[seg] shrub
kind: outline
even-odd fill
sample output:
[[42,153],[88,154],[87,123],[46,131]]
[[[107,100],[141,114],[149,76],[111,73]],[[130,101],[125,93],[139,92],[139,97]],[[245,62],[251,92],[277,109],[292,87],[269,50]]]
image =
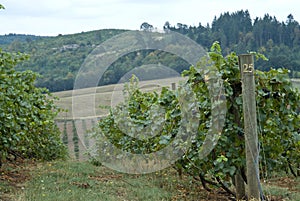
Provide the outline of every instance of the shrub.
[[10,155],[47,160],[63,157],[66,155],[66,150],[60,139],[60,133],[54,121],[55,117],[60,110],[54,105],[53,98],[50,99],[51,95],[46,89],[35,87],[34,83],[38,75],[30,71],[19,72],[15,70],[15,66],[19,63],[29,58],[27,55],[19,53],[18,54],[5,52],[0,49],[0,162],[7,158]]

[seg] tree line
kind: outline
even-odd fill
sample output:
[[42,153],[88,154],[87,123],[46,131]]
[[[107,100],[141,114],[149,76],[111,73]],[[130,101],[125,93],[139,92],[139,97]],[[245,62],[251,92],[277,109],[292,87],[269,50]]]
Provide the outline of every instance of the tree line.
[[285,22],[278,21],[276,17],[265,13],[264,17],[256,17],[253,22],[247,9],[246,11],[241,10],[236,12],[231,13],[227,12],[222,14],[217,18],[216,16],[211,25],[208,24],[204,27],[200,22],[198,26],[189,26],[179,23],[175,26],[171,26],[169,22],[165,23],[164,28],[184,34],[191,38],[200,44],[207,48],[215,41],[219,41],[224,52],[227,54],[234,50],[237,54],[245,53],[251,51],[256,51],[264,54],[269,58],[269,62],[259,62],[258,68],[261,70],[268,70],[272,67],[275,68],[284,67],[290,70],[290,76],[299,77],[300,63],[299,57],[300,49],[300,27],[298,22],[294,18],[292,14],[289,14]]
[[[294,77],[300,77],[300,27],[298,22],[294,18],[292,14],[289,14],[285,22],[278,21],[276,17],[271,16],[267,14],[263,17],[256,17],[253,21],[248,10],[243,10],[231,13],[226,12],[214,18],[211,24],[194,26],[189,26],[180,22],[172,26],[168,21],[164,24],[163,28],[165,32],[172,31],[178,32],[189,37],[208,50],[214,41],[219,41],[224,53],[224,55],[234,51],[238,54],[253,51],[266,55],[269,61],[258,61],[255,67],[261,70],[270,70],[270,68],[286,68],[290,70],[289,76]],[[52,91],[59,91],[72,89],[77,72],[87,56],[97,45],[110,38],[128,30],[107,29],[68,35],[59,35],[55,37],[44,37],[36,38],[26,35],[22,37],[15,35],[15,40],[12,40],[13,34],[4,36],[0,36],[0,41],[5,41],[0,44],[1,49],[17,52],[24,52],[31,55],[31,59],[28,61],[19,65],[16,69],[21,70],[29,69],[39,73],[43,76],[37,80],[36,85],[41,87],[45,87]],[[184,70],[189,68],[189,64],[173,55],[156,50],[147,50],[131,53],[122,57],[115,62],[107,69],[99,83],[101,85],[117,83],[124,74],[135,67],[148,64],[155,64],[159,63],[164,65],[170,67],[180,73]],[[144,31],[154,31],[152,24],[144,22],[139,28]]]

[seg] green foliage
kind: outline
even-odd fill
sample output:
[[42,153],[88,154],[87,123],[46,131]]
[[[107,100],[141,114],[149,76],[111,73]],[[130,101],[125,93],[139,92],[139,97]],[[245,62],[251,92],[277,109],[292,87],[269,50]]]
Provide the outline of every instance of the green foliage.
[[293,87],[288,75],[288,69],[272,69],[269,71],[264,73],[257,70],[257,77],[256,81],[258,90],[257,91],[258,94],[257,99],[258,113],[260,125],[260,138],[263,150],[265,154],[265,159],[267,164],[267,168],[271,170],[278,170],[283,169],[291,163],[293,165],[299,163],[300,146],[299,135],[299,114],[298,116],[300,99],[298,91]]
[[201,115],[197,138],[190,149],[178,163],[184,168],[186,172],[196,177],[200,175],[200,178],[208,176],[207,181],[211,178],[215,179],[220,177],[227,180],[233,175],[234,175],[236,170],[243,165],[245,158],[242,126],[241,122],[242,106],[241,91],[240,74],[238,66],[238,60],[236,54],[232,53],[224,58],[219,43],[215,42],[212,46],[209,55],[211,61],[207,61],[214,64],[223,80],[223,84],[225,89],[225,93],[227,102],[227,113],[224,128],[217,145],[205,159],[199,158],[199,147],[201,147],[210,127],[209,122],[212,114],[211,111],[212,110],[211,99],[207,86],[209,79],[213,79],[213,77],[209,77],[207,81],[203,79],[203,75],[199,73],[202,68],[207,65],[207,62],[199,62],[197,66],[193,66],[188,70],[184,72],[184,76],[188,76],[188,82],[192,84],[194,93],[198,99],[199,110]]
[[26,71],[22,72],[16,71],[14,67],[19,63],[29,58],[27,55],[18,53],[19,54],[3,52],[0,48],[0,151],[0,161],[6,158],[10,154],[18,156],[48,160],[65,156],[65,149],[60,140],[60,133],[54,121],[54,119],[59,110],[54,104],[50,93],[45,89],[35,87],[34,84],[37,75],[30,71]]
[[[191,146],[182,158],[177,162],[176,167],[183,168],[185,172],[205,182],[213,180],[224,186],[231,185],[231,178],[238,170],[245,174],[245,145],[243,127],[243,120],[240,73],[237,54],[232,53],[224,57],[219,43],[215,42],[212,46],[209,55],[209,60],[203,59],[198,64],[183,72],[183,75],[188,77],[187,84],[191,86],[194,94],[196,95],[199,112],[199,122],[198,133]],[[113,144],[119,148],[134,153],[148,153],[157,151],[169,144],[176,135],[180,125],[181,116],[184,112],[180,106],[178,92],[163,89],[160,95],[155,92],[142,92],[137,88],[136,83],[132,81],[125,90],[127,97],[124,102],[111,111],[108,117],[101,119],[99,123],[100,129]],[[267,72],[257,70],[255,75],[256,83],[256,96],[258,110],[259,140],[261,153],[260,166],[263,174],[271,173],[287,167],[295,168],[300,161],[299,123],[300,118],[298,114],[300,94],[292,85],[288,76],[288,69],[272,69]],[[217,144],[209,155],[203,159],[200,154],[203,142],[215,117],[212,117],[213,106],[211,102],[211,96],[207,83],[214,80],[213,76],[207,76],[199,72],[209,65],[213,65],[217,68],[217,72],[208,74],[222,76],[227,103],[227,113],[224,128]],[[160,110],[153,114],[153,108],[157,104],[164,108],[165,115],[163,119],[166,123],[162,125],[162,130],[154,137],[146,140],[142,139],[144,127],[151,125],[155,128],[160,125],[160,121],[152,119],[155,115],[159,116]],[[126,118],[124,114],[130,115],[130,121]],[[127,128],[123,130],[118,121]],[[131,136],[132,132],[140,135]],[[140,132],[133,132],[133,128]],[[262,57],[259,53],[256,57]]]
[[[178,108],[178,102],[174,92],[166,88],[163,88],[160,95],[155,92],[142,92],[137,86],[137,78],[133,77],[130,83],[124,89],[125,102],[112,109],[110,114],[99,122],[99,129],[96,133],[96,136],[101,132],[108,138],[113,145],[122,150],[137,154],[145,154],[157,151],[169,144],[176,134],[178,130],[180,118],[180,112]],[[149,134],[149,136],[143,135],[143,133]],[[163,110],[167,112],[164,115]],[[100,147],[104,149],[106,147]]]
[[[264,72],[257,70],[255,75],[258,113],[259,137],[261,153],[262,172],[266,174],[272,171],[278,171],[289,166],[296,166],[299,161],[300,148],[299,143],[299,116],[297,112],[299,109],[299,93],[292,85],[289,78],[287,69],[271,69],[270,71]],[[222,135],[219,140],[217,145],[209,156],[205,160],[200,160],[197,153],[200,146],[207,131],[208,127],[204,125],[199,127],[198,140],[181,161],[179,161],[186,171],[194,176],[209,176],[213,178],[220,177],[229,182],[230,177],[234,175],[237,170],[245,171],[245,157],[244,144],[242,103],[241,90],[240,73],[236,54],[232,53],[225,57],[222,56],[221,49],[218,43],[214,43],[209,54],[211,59],[215,64],[223,78],[226,95],[228,113],[226,115],[226,120]],[[205,82],[201,80],[202,76],[194,68],[202,68],[203,64],[199,63],[196,67],[190,67],[192,68],[184,73],[189,77],[188,82],[194,83],[194,91],[199,99],[200,110],[204,114],[210,114],[210,108],[209,97],[205,88]],[[208,117],[202,116],[203,121]],[[256,55],[258,58],[262,55]]]

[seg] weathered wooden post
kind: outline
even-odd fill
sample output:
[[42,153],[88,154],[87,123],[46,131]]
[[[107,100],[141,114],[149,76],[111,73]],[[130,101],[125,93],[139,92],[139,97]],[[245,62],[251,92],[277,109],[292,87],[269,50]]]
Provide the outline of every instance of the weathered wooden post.
[[258,147],[257,124],[256,109],[255,88],[254,71],[254,62],[253,55],[249,54],[238,55],[239,61],[239,65],[241,73],[242,83],[243,106],[244,120],[245,143],[246,155],[247,184],[248,190],[248,196],[249,200],[253,199],[260,200],[260,196],[259,189],[260,185],[259,176],[259,169],[258,158],[259,154]]
[[176,83],[171,83],[171,87],[173,91],[174,90],[176,89]]

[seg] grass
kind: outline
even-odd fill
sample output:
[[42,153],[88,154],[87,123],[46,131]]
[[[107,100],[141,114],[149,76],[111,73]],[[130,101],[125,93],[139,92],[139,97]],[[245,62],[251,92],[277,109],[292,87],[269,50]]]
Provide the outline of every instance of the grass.
[[[102,166],[97,167],[87,162],[67,161],[56,161],[52,162],[38,164],[31,173],[32,179],[21,189],[15,194],[12,200],[49,201],[65,201],[92,200],[114,201],[121,200],[140,201],[138,200],[150,201],[177,200],[177,198],[180,200],[199,200],[198,198],[203,197],[197,190],[198,186],[194,184],[178,179],[176,172],[172,169],[168,169],[160,172],[144,175],[133,175],[123,174],[113,171]],[[185,193],[190,192],[189,195]]]
[[275,197],[280,200],[286,200],[299,201],[300,199],[300,178],[293,178],[281,176],[282,177],[276,177],[272,179],[271,180],[270,178],[268,182],[262,184],[266,196],[270,198]]
[[9,195],[14,194],[15,192],[15,188],[14,190],[13,186],[10,185],[8,181],[1,181],[0,184],[0,199],[1,201],[7,199],[9,199]]
[[[228,200],[227,195],[218,194],[217,188],[212,192],[207,192],[197,183],[185,174],[181,179],[173,168],[169,168],[158,172],[142,175],[132,175],[120,173],[107,168],[103,166],[95,166],[88,162],[80,162],[72,160],[67,161],[58,161],[23,164],[20,167],[16,166],[3,167],[0,172],[2,176],[0,176],[0,200],[8,201],[78,201],[82,200],[101,201],[141,201],[153,201],[198,200],[202,201],[207,200]],[[287,177],[278,177],[267,180],[269,181],[262,184],[266,197],[273,201],[285,200],[288,201],[300,201],[300,178],[296,179]]]

